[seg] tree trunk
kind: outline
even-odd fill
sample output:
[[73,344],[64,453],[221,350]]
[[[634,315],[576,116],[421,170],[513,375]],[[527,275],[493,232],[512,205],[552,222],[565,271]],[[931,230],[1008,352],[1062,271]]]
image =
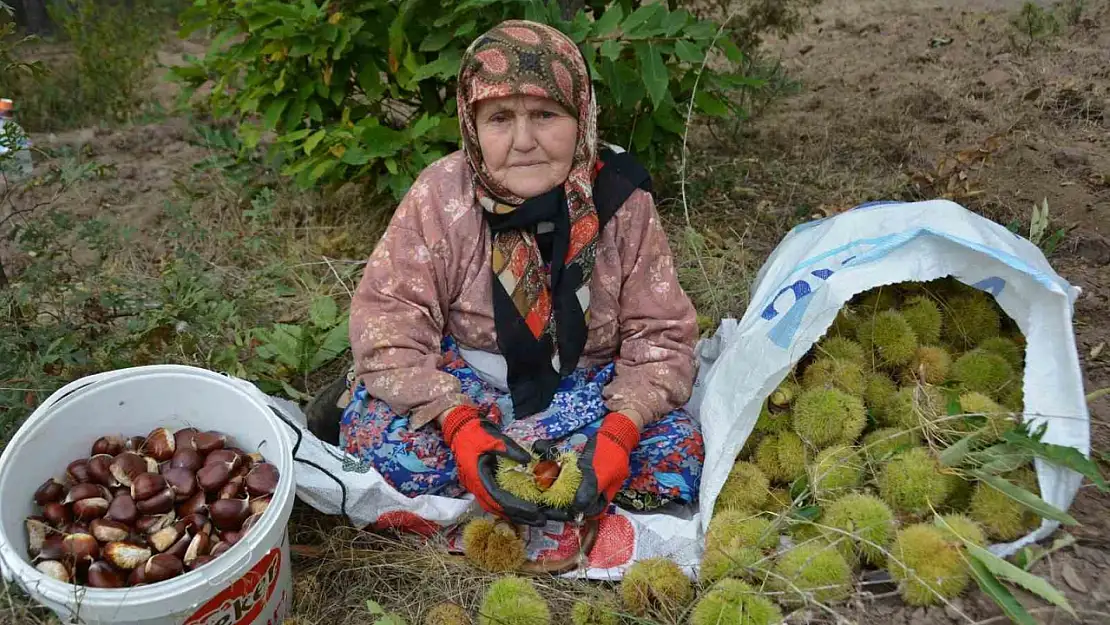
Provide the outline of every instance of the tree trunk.
[[46,8],[45,0],[15,0],[14,5],[16,9],[16,13],[24,27],[29,33],[40,35],[50,34],[52,31],[52,26]]

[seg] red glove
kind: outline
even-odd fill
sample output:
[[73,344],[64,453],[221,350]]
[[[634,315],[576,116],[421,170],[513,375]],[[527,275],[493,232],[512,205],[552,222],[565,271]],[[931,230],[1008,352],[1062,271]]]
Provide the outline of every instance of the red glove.
[[520,463],[528,463],[531,459],[530,454],[516,443],[500,432],[496,425],[481,416],[477,408],[469,405],[462,405],[453,409],[446,418],[442,428],[444,439],[455,455],[460,482],[465,489],[474,495],[481,506],[489,512],[508,519],[512,522],[536,526],[546,525],[547,518],[539,506],[516,497],[498,486],[495,478],[497,469],[497,457],[505,457]]
[[589,518],[599,516],[608,506],[630,475],[629,457],[632,450],[640,443],[640,433],[632,420],[620,413],[612,412],[605,417],[596,435],[587,444],[578,461],[578,465],[583,474],[583,480],[577,492],[573,506],[575,511]]

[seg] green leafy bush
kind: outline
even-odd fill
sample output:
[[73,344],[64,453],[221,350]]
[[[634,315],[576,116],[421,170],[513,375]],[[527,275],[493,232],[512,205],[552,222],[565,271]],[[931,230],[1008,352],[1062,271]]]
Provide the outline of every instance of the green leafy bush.
[[14,73],[25,74],[34,74],[41,70],[40,64],[21,62],[16,55],[18,48],[34,40],[34,37],[16,37],[16,24],[11,19],[14,10],[7,4],[0,0],[0,77]]
[[1019,12],[1010,18],[1011,30],[1010,35],[1011,45],[1020,49],[1023,53],[1028,54],[1035,43],[1046,40],[1060,32],[1060,23],[1055,14],[1036,3],[1031,1],[1026,1],[1022,6]]
[[200,0],[182,18],[184,36],[203,28],[216,34],[207,55],[175,72],[191,88],[213,83],[206,103],[215,117],[236,119],[247,150],[257,149],[266,133],[275,133],[271,148],[281,159],[283,171],[303,186],[352,180],[369,181],[376,191],[401,197],[421,169],[459,146],[454,96],[455,80],[462,54],[474,37],[506,18],[525,18],[548,23],[567,33],[583,49],[594,76],[601,110],[600,133],[607,140],[629,147],[657,171],[681,144],[691,99],[694,114],[723,118],[743,118],[742,92],[761,89],[762,82],[739,71],[746,57],[731,35],[715,22],[660,3],[615,2],[606,6],[593,2],[564,19],[558,3],[535,0],[466,0],[446,9],[429,0],[305,0],[299,4],[275,0],[234,3]]
[[91,0],[71,0],[69,10],[63,10],[54,4],[50,10],[51,18],[61,27],[74,49],[80,95],[86,106],[94,106],[120,120],[126,119],[142,103],[154,61],[154,51],[162,39],[162,29],[154,27],[156,20],[154,10],[140,6],[130,8],[121,4],[108,4]]
[[[127,121],[147,103],[156,49],[161,42],[166,18],[164,11],[142,5],[129,9],[121,3],[102,3],[95,0],[70,0],[65,3],[50,4],[50,18],[57,26],[64,47],[62,53],[49,55],[47,63],[37,62],[37,72],[0,70],[0,94],[15,101],[19,123],[31,131],[48,131],[82,126],[102,120]],[[0,26],[0,38],[7,38],[13,25]]]
[[292,375],[306,376],[336,359],[349,348],[349,320],[347,314],[341,314],[335,300],[328,296],[319,296],[312,301],[308,324],[277,323],[270,329],[257,330],[256,335],[259,343],[257,355],[263,363],[276,363],[272,378],[280,383],[284,392],[291,397],[301,399],[312,398],[284,381]]

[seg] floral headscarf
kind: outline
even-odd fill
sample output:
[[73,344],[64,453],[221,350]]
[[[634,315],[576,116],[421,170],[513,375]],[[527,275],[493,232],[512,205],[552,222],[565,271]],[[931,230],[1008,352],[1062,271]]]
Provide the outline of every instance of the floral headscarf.
[[[593,181],[597,156],[597,109],[589,73],[581,52],[569,38],[552,27],[529,21],[511,20],[502,23],[474,40],[463,58],[459,74],[457,99],[463,146],[474,174],[476,199],[485,212],[493,233],[492,268],[495,275],[494,310],[499,346],[509,365],[509,383],[517,413],[523,416],[546,409],[562,376],[574,369],[585,343],[589,303],[589,287],[600,226],[593,198]],[[548,98],[558,103],[577,118],[578,127],[574,159],[564,184],[541,196],[526,200],[514,195],[490,177],[479,146],[474,113],[477,101],[515,95],[530,95]],[[536,224],[546,221],[554,225],[551,271],[546,268],[535,236]]]

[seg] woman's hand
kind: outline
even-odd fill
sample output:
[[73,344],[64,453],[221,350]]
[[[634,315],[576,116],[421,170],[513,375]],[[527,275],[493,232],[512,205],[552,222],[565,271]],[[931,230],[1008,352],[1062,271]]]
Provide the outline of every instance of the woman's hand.
[[640,426],[637,422],[637,416],[630,417],[620,413],[612,412],[605,417],[600,428],[594,437],[590,439],[578,461],[578,465],[583,474],[583,480],[577,492],[573,506],[575,511],[588,518],[593,518],[604,512],[630,474],[629,457],[633,449],[640,443]]
[[547,517],[539,506],[521,499],[500,488],[496,481],[497,457],[504,457],[520,463],[528,463],[531,458],[529,453],[499,431],[495,425],[482,417],[476,407],[462,404],[448,412],[442,424],[444,439],[455,455],[460,481],[463,487],[474,495],[481,506],[487,511],[516,523],[538,526],[546,525]]

